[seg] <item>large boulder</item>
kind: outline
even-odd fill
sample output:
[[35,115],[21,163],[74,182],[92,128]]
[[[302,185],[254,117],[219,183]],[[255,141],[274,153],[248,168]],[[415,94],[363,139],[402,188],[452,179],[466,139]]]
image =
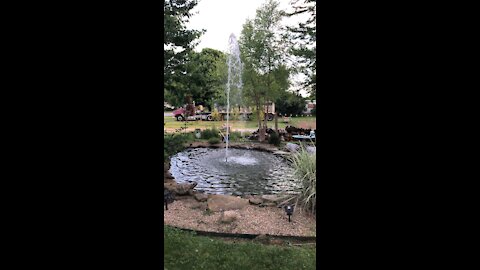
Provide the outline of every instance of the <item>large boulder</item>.
[[287,143],[287,145],[285,146],[287,150],[291,152],[295,152],[299,150],[298,149],[301,147],[299,145],[292,143]]
[[249,205],[249,200],[237,197],[224,195],[210,195],[207,201],[207,206],[210,211],[215,212],[230,210],[234,210],[241,209],[248,205]]

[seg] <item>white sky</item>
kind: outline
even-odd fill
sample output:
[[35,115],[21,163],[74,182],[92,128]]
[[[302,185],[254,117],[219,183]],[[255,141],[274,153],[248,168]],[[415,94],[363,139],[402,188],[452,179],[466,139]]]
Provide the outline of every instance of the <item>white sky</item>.
[[[192,11],[197,13],[192,16],[187,24],[187,28],[192,29],[206,29],[206,33],[201,36],[199,45],[194,49],[199,52],[204,48],[212,48],[222,51],[226,51],[230,34],[234,33],[238,40],[239,39],[242,28],[247,19],[254,19],[257,10],[262,4],[266,2],[265,0],[199,0],[198,4]],[[277,0],[280,4],[280,9],[287,10],[291,10],[290,0]],[[288,18],[288,24],[299,20],[296,18]],[[300,18],[301,16],[295,16]]]
[[[194,50],[200,51],[204,48],[212,48],[226,52],[228,45],[228,38],[232,32],[239,39],[242,28],[247,19],[254,19],[257,9],[267,1],[264,0],[200,0],[193,10],[194,14],[186,25],[188,29],[207,30],[199,39],[200,42]],[[301,20],[303,21],[309,16],[303,14],[293,17],[284,19],[284,24],[293,24]],[[279,9],[292,11],[290,0],[277,0],[280,4]],[[301,80],[302,76],[295,76],[294,81]]]

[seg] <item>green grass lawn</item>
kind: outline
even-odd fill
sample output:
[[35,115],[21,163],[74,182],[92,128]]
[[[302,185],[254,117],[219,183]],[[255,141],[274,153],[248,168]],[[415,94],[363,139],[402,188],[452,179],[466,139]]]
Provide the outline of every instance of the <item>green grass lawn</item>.
[[260,270],[264,269],[279,270],[286,269],[290,270],[305,269],[315,269],[316,260],[315,247],[289,247],[265,245],[251,242],[235,243],[220,240],[202,236],[198,236],[193,233],[181,231],[167,226],[164,229],[164,269],[168,270],[215,269],[241,270],[250,269]]
[[[188,121],[184,122],[180,121],[176,121],[173,117],[164,117],[164,129],[177,129],[185,126],[185,122],[188,129],[201,129],[220,128],[224,125],[226,125],[226,121]],[[278,128],[284,128],[288,125],[292,125],[297,127],[310,128],[316,128],[316,117],[293,117],[288,124],[283,122],[280,118],[278,121]],[[258,128],[256,121],[253,120],[249,121],[229,121],[229,125],[231,126],[233,130],[240,129],[249,129],[253,130]],[[273,128],[275,124],[274,121],[269,121],[268,126]]]

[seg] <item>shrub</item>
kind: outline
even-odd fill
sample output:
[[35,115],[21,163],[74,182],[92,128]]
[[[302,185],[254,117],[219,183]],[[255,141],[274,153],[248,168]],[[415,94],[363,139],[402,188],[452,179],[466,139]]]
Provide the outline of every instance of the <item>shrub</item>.
[[280,137],[276,132],[272,132],[274,133],[271,133],[268,140],[269,144],[272,144],[276,146],[279,146],[281,142]]
[[231,141],[237,141],[242,138],[241,135],[241,133],[237,131],[236,131],[229,133],[230,142]]
[[220,143],[220,139],[218,138],[211,138],[207,141],[211,144],[216,144]]
[[301,206],[304,209],[313,214],[317,213],[316,212],[316,154],[308,153],[305,148],[302,146],[298,152],[291,157],[292,165],[294,169],[297,180],[300,181],[301,191],[297,198],[296,204]]
[[207,140],[211,138],[219,138],[219,133],[218,129],[214,128],[210,129],[206,129],[201,132],[201,135],[203,139],[207,139]]
[[185,149],[184,143],[195,140],[194,139],[194,134],[192,133],[177,133],[173,134],[168,134],[164,135],[164,159],[168,159],[171,156]]

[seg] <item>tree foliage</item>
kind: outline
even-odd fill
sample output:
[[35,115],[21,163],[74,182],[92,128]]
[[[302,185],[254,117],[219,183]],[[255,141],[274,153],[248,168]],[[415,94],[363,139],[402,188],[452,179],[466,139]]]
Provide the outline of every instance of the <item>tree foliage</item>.
[[307,76],[308,80],[304,83],[304,87],[309,91],[311,98],[315,99],[316,81],[316,0],[296,0],[292,2],[293,12],[287,13],[287,16],[296,16],[300,14],[308,14],[309,16],[307,20],[299,23],[294,27],[287,27],[286,41],[288,39],[291,47],[290,53],[296,57],[296,68]]
[[187,29],[185,25],[193,14],[191,10],[197,5],[198,0],[168,0],[164,2],[164,88],[164,98],[175,104],[180,102],[175,94],[176,91],[185,91],[187,85],[183,76],[187,73],[186,65],[189,60],[188,57],[190,53],[196,45],[195,41],[204,31],[191,30]]
[[263,127],[261,123],[260,113],[263,109],[263,105],[268,101],[274,101],[277,96],[288,88],[289,84],[288,79],[289,71],[284,64],[284,58],[286,51],[281,35],[281,29],[282,11],[278,9],[279,3],[272,0],[267,0],[267,2],[256,11],[256,17],[252,20],[247,20],[243,27],[239,43],[244,70],[243,69],[244,96],[248,99],[255,105],[257,113],[259,128],[267,128],[267,121],[263,118]]
[[226,57],[224,53],[220,51],[208,48],[204,48],[200,53],[192,52],[189,63],[187,65],[187,70],[186,79],[189,83],[189,87],[188,91],[196,102],[202,102],[211,106],[212,101],[219,99],[223,95],[226,79]]
[[305,108],[305,99],[300,95],[295,93],[289,92],[284,92],[276,101],[276,108],[278,113],[282,115],[297,115],[302,114]]

